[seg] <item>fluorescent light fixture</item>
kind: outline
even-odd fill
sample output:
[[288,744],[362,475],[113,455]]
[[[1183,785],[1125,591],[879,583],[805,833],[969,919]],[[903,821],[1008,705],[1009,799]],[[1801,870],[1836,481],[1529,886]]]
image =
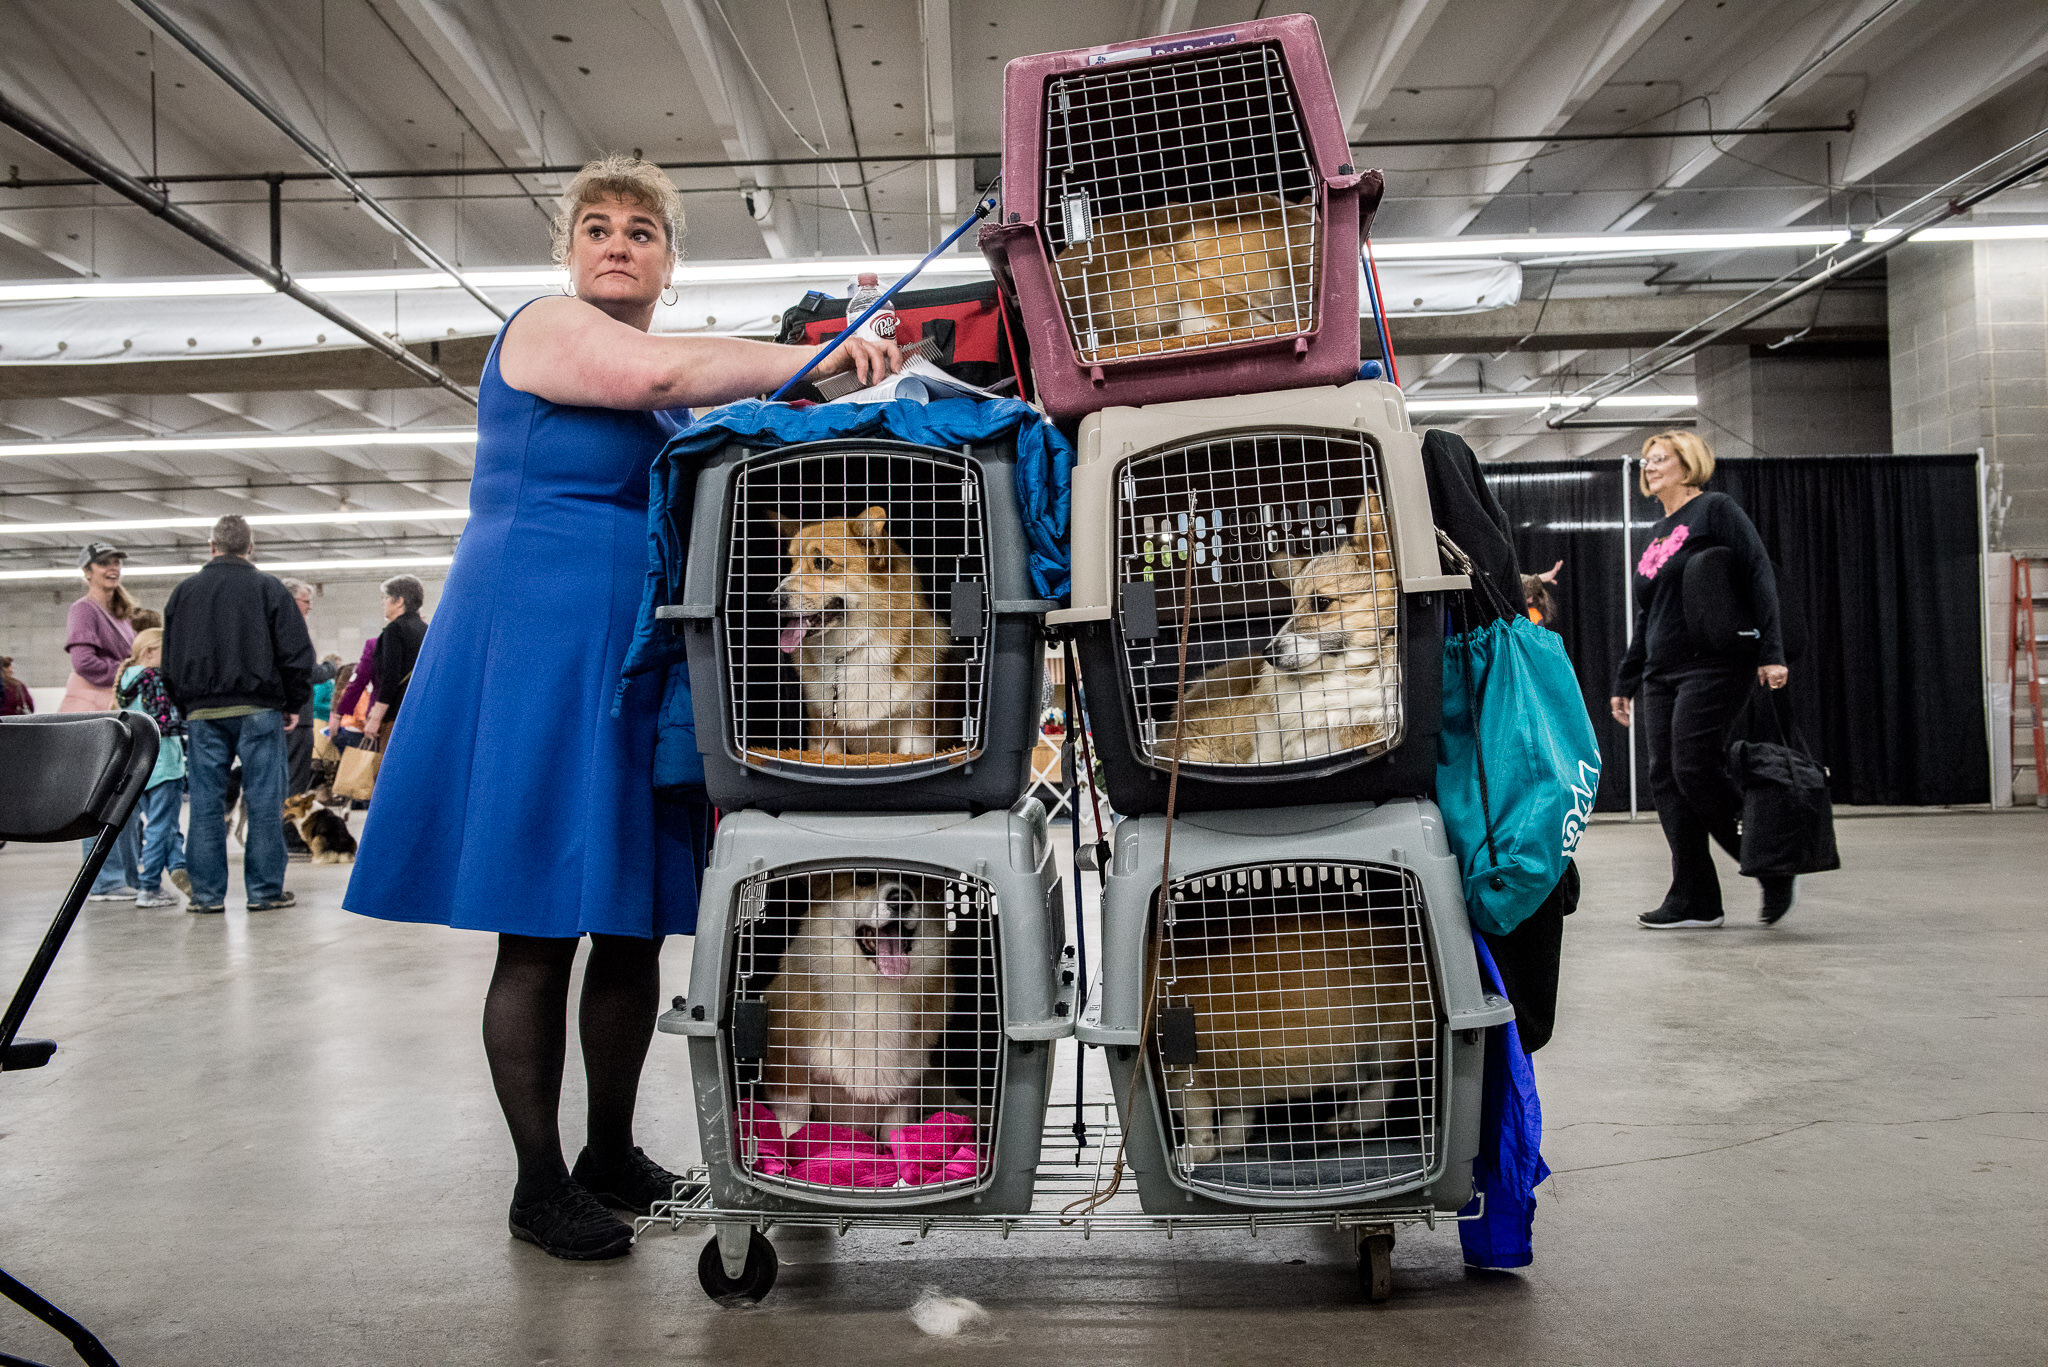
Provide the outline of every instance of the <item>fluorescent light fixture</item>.
[[[1850,241],[1853,234],[1844,229],[1804,228],[1787,230],[1588,234],[1529,234],[1513,236],[1374,240],[1374,251],[1380,259],[1442,259],[1472,257],[1614,256],[1836,246]],[[838,282],[868,271],[891,283],[918,263],[914,256],[769,259],[679,263],[673,278],[677,286],[758,284],[810,280]],[[270,286],[249,276],[226,276],[175,280],[79,280],[0,284],[0,303],[61,300],[110,300],[267,294]],[[436,271],[407,270],[322,274],[294,278],[318,295],[458,289],[456,277]],[[530,266],[465,271],[461,279],[482,290],[547,290],[559,288],[564,274],[554,267]],[[990,268],[979,254],[947,253],[926,266],[924,275],[939,277],[987,277]],[[2048,235],[2048,228],[1999,228],[1991,233],[2008,236]]]
[[[258,560],[257,565],[266,572],[302,572],[332,570],[356,570],[445,567],[452,564],[452,555],[404,557],[370,557],[357,559],[287,560]],[[199,563],[176,565],[124,565],[123,576],[181,577],[196,573],[204,566]],[[74,580],[79,572],[73,568],[29,570],[0,570],[0,581],[53,580]]]
[[381,429],[303,433],[222,433],[204,436],[165,438],[125,438],[0,444],[0,458],[60,458],[73,455],[215,451],[251,451],[383,446],[402,447],[475,444],[477,436],[476,428],[403,430]]
[[91,280],[44,282],[0,285],[0,303],[66,300],[110,300],[271,294],[275,292],[263,281],[247,275],[177,280]]
[[[322,525],[347,526],[380,523],[404,523],[466,520],[471,514],[467,508],[341,511],[309,514],[254,514],[244,517],[251,527]],[[216,517],[179,517],[84,520],[42,523],[0,523],[0,536],[45,535],[195,529],[211,529]]]
[[[1913,242],[1941,242],[2031,240],[2048,238],[2048,224],[1957,224],[1926,229],[1914,235]],[[1864,240],[1874,243],[1888,241],[1900,236],[1903,230],[1898,228],[1870,228],[1863,233]]]
[[[1574,396],[1516,394],[1482,395],[1447,395],[1440,397],[1422,393],[1406,396],[1409,411],[1455,413],[1521,411],[1534,412],[1576,404],[1582,400]],[[1600,399],[1592,406],[1610,409],[1660,409],[1697,406],[1697,396],[1692,394],[1626,394]]]
[[1374,240],[1373,253],[1380,259],[1438,259],[1450,257],[1496,257],[1573,255],[1604,256],[1651,253],[1723,252],[1766,248],[1832,246],[1848,242],[1853,234],[1841,229],[1796,229],[1753,232],[1689,232],[1644,234],[1554,235],[1534,234],[1510,237],[1459,237],[1444,239]]

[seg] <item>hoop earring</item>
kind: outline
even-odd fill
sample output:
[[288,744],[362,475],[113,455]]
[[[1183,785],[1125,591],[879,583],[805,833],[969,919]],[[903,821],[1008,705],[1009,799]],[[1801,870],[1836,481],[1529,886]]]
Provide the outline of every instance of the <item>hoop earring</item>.
[[[672,285],[661,294],[661,302],[670,307],[679,306],[680,298],[679,288]],[[670,298],[671,293],[676,297]]]

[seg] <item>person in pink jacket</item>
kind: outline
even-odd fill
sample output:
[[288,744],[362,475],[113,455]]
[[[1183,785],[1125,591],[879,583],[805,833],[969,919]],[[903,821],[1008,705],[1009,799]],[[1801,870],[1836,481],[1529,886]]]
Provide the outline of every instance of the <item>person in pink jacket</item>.
[[66,648],[73,664],[59,712],[103,711],[114,707],[114,685],[131,648],[135,630],[130,620],[137,607],[121,585],[122,562],[126,554],[104,541],[93,541],[82,547],[77,561],[86,585],[86,594],[70,606],[67,618]]

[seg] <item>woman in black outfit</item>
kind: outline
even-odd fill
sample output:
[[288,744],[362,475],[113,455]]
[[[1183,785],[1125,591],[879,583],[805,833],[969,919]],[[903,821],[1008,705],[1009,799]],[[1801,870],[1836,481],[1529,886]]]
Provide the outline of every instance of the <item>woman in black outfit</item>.
[[[1725,769],[1725,731],[1750,694],[1751,678],[1774,690],[1787,683],[1774,572],[1754,525],[1731,497],[1702,489],[1715,467],[1712,449],[1691,432],[1667,431],[1645,441],[1638,486],[1666,509],[1638,562],[1634,587],[1637,603],[1633,638],[1618,673],[1610,711],[1623,726],[1632,725],[1635,697],[1640,693],[1647,732],[1651,792],[1672,857],[1673,881],[1660,906],[1637,919],[1647,929],[1714,928],[1724,924],[1721,894],[1708,837],[1736,857],[1741,798]],[[1704,653],[1688,634],[1682,593],[1686,564],[1700,551],[1716,547],[1732,549],[1759,635],[1755,655],[1730,656]],[[1762,922],[1774,925],[1792,906],[1794,879],[1763,878]]]

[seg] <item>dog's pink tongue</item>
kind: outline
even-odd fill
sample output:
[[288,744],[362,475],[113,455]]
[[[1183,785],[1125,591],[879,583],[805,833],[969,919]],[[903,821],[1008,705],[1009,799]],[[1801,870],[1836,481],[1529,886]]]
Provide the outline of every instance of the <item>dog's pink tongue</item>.
[[812,626],[814,619],[807,615],[786,620],[780,629],[779,646],[781,652],[787,654],[792,653],[800,645]]
[[907,977],[911,971],[910,942],[902,937],[885,935],[877,937],[875,959],[878,971],[884,976],[893,979]]

